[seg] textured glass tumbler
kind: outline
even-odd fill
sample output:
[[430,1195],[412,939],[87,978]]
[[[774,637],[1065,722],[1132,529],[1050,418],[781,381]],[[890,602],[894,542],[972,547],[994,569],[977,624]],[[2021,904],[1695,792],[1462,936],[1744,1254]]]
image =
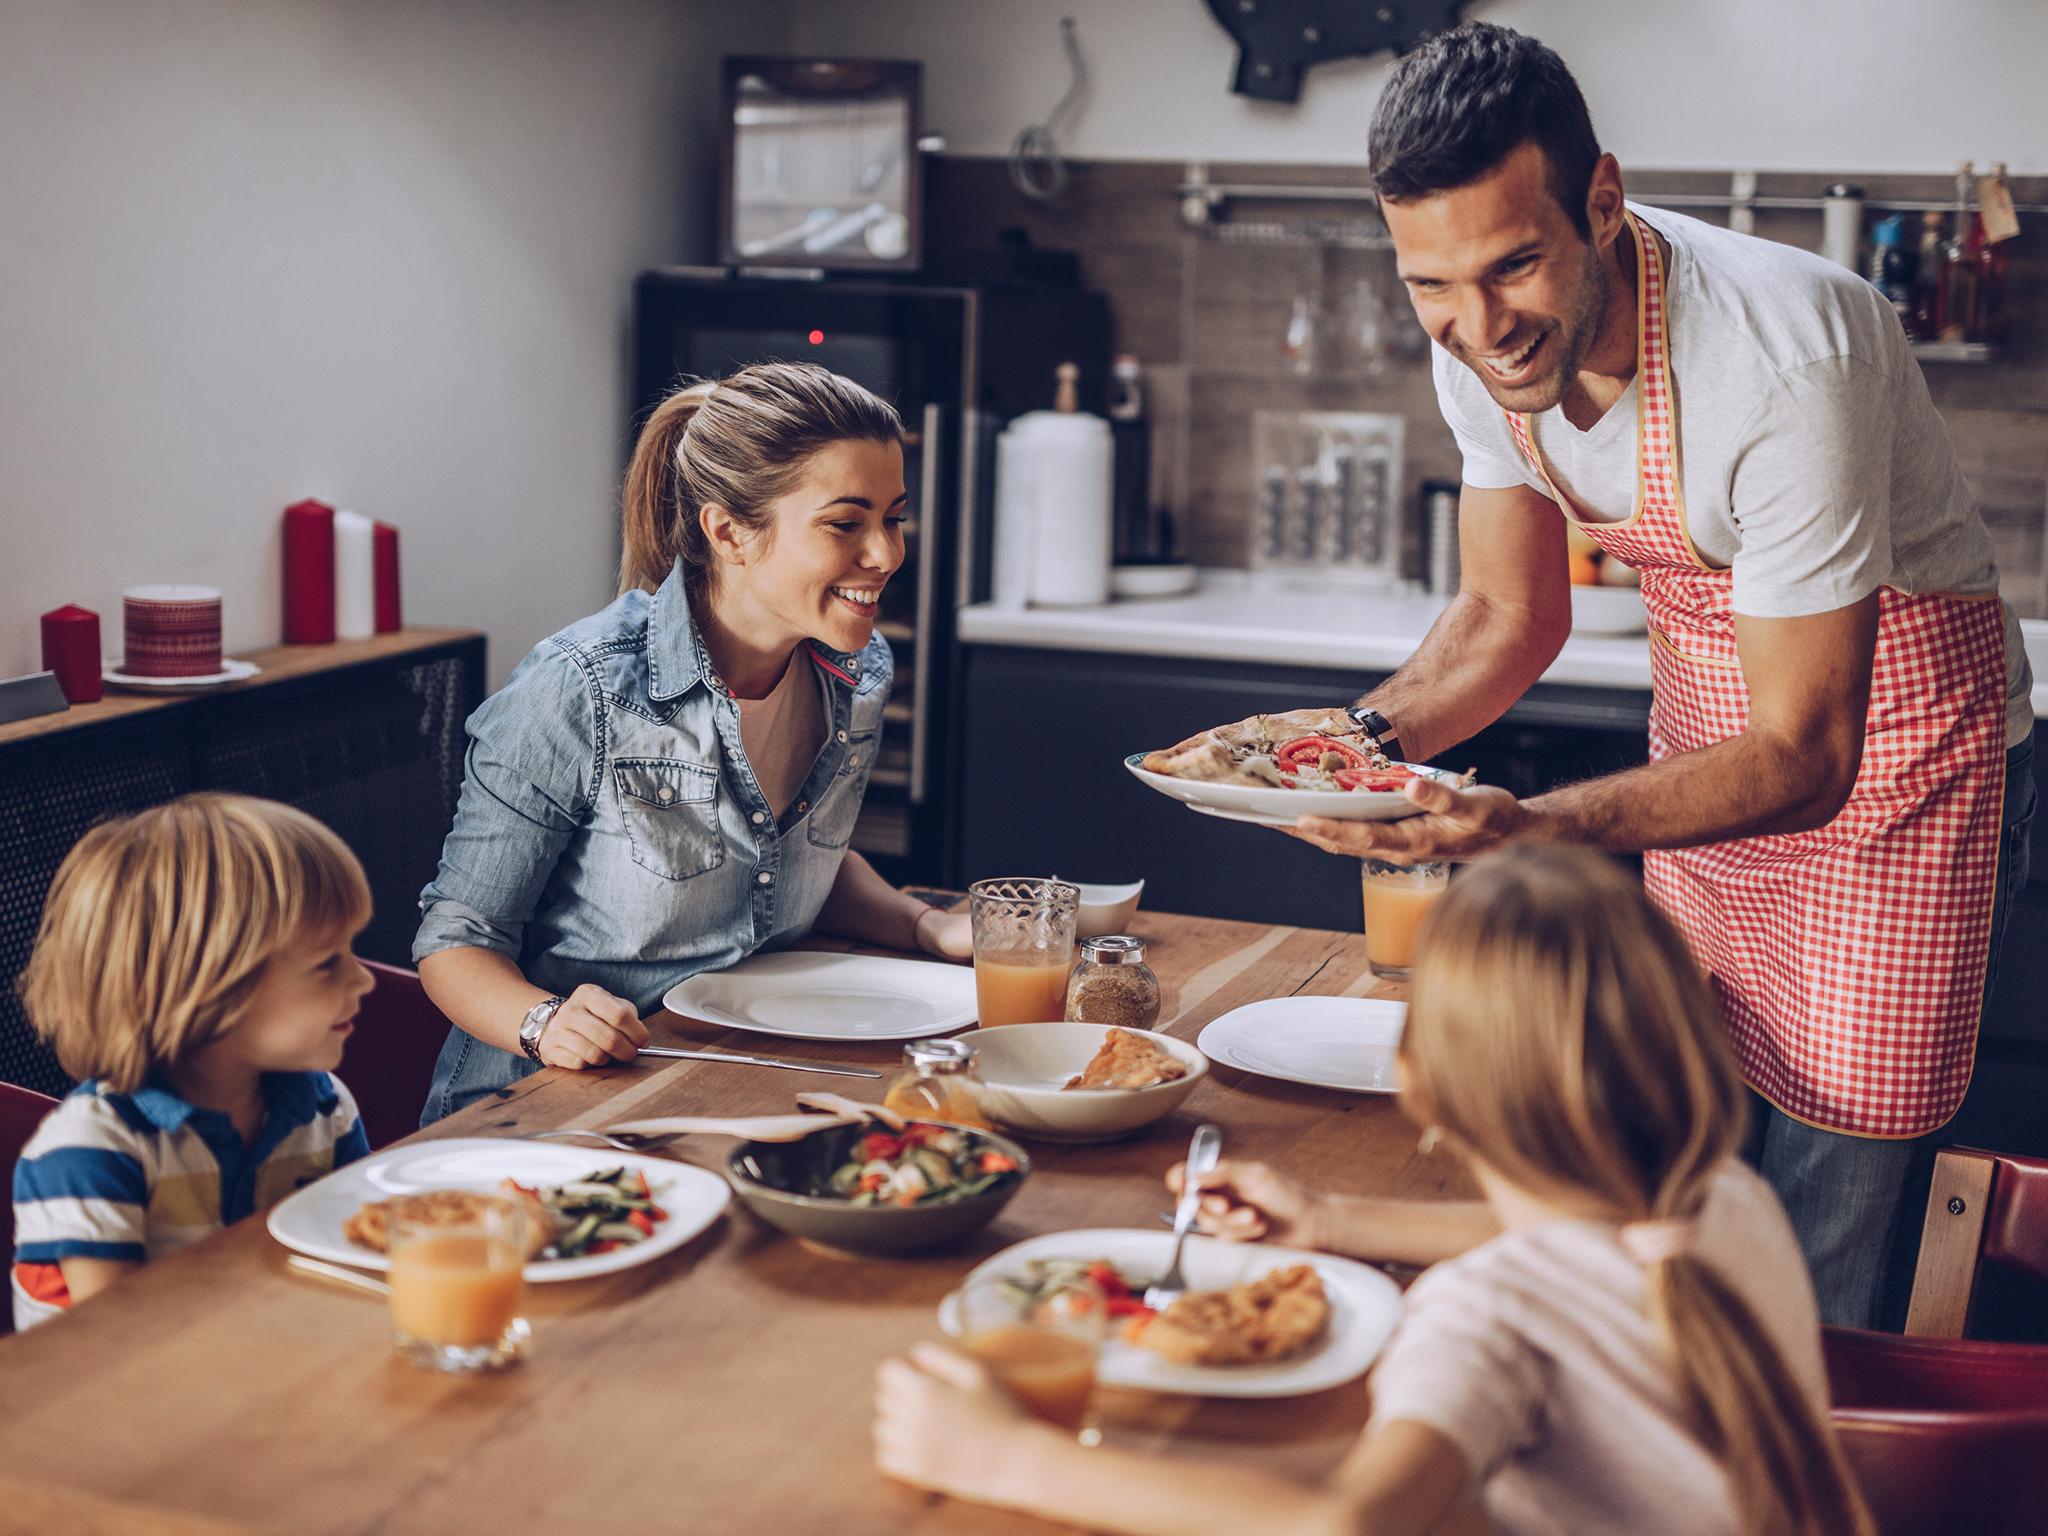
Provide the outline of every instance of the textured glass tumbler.
[[1067,982],[1072,963],[1079,898],[1079,888],[1056,880],[1026,877],[977,881],[968,888],[979,1018],[982,1027],[1025,1022],[1057,1022],[1064,1019]]

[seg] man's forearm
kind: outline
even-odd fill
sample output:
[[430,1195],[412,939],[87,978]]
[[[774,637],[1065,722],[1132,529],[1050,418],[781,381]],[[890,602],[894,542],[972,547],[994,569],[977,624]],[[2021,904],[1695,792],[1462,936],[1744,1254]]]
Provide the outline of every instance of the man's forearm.
[[1404,758],[1423,762],[1459,744],[1494,722],[1534,683],[1560,651],[1569,625],[1546,634],[1544,624],[1529,610],[1499,606],[1475,592],[1461,592],[1432,626],[1410,659],[1386,682],[1359,701],[1384,715],[1394,727]]

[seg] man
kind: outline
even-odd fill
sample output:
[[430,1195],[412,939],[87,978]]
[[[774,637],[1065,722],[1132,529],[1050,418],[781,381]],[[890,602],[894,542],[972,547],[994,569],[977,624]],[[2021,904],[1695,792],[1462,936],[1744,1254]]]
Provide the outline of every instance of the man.
[[1311,709],[1284,718],[1304,730],[1368,734],[1396,758],[1431,759],[1495,720],[1545,671],[1570,631],[1566,518],[1640,576],[1652,634],[1651,764],[1519,802],[1499,788],[1410,787],[1424,814],[1397,823],[1300,822],[1297,834],[1337,854],[1465,858],[1511,839],[1565,840],[1644,854],[1646,881],[1712,974],[1754,1094],[1751,1154],[1791,1211],[1829,1322],[1873,1327],[1900,1315],[1936,1136],[1961,1103],[2007,895],[2020,884],[2032,802],[2030,682],[2014,619],[1998,600],[1990,543],[1896,318],[1865,281],[1812,255],[1625,202],[1617,161],[1599,150],[1584,101],[1563,62],[1535,40],[1473,23],[1433,39],[1398,65],[1370,129],[1370,172],[1417,317],[1432,338],[1439,405],[1463,452],[1462,589],[1403,669],[1348,710]]

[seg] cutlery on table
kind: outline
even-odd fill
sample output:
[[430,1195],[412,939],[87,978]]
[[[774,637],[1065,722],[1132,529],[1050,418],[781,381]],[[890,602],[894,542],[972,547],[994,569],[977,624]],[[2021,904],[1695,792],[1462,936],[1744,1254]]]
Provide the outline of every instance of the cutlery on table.
[[[855,1106],[854,1110],[772,1116],[734,1117],[677,1116],[632,1120],[605,1127],[597,1134],[623,1150],[637,1151],[684,1134],[725,1135],[753,1141],[792,1142],[833,1127],[866,1123],[871,1117],[863,1106]],[[552,1133],[533,1133],[545,1137]]]
[[851,1065],[806,1062],[740,1054],[710,1052],[659,1046],[640,1047],[636,1055],[642,1057],[699,1060],[771,1067],[788,1070],[877,1079],[883,1076],[882,1072]]
[[1182,1192],[1175,1213],[1171,1257],[1167,1271],[1144,1291],[1143,1303],[1156,1311],[1163,1311],[1188,1288],[1182,1269],[1182,1256],[1186,1238],[1198,1212],[1202,1194],[1198,1186],[1199,1176],[1213,1170],[1220,1158],[1221,1132],[1217,1125],[1205,1123],[1197,1128],[1192,1138],[1185,1166]]
[[388,1283],[340,1265],[294,1254],[287,1257],[288,1267],[328,1281],[361,1291],[382,1296],[388,1295],[391,1289]]

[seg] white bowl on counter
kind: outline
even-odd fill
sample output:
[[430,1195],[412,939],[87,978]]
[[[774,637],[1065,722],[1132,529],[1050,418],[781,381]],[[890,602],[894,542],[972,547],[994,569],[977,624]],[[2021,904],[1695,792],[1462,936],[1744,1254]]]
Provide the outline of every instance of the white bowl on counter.
[[1075,882],[1080,895],[1076,926],[1076,939],[1124,933],[1136,913],[1145,882],[1140,880],[1123,884],[1092,884]]
[[1573,584],[1570,588],[1574,631],[1582,634],[1605,635],[1627,635],[1644,633],[1647,628],[1647,615],[1639,588],[1632,586],[1593,585]]
[[1187,1069],[1185,1077],[1137,1089],[1065,1089],[1065,1083],[1082,1072],[1103,1044],[1111,1026],[1083,1023],[1028,1023],[979,1029],[954,1037],[974,1050],[976,1070],[984,1085],[983,1104],[993,1118],[1010,1131],[1028,1138],[1071,1143],[1099,1142],[1125,1136],[1168,1115],[1187,1099],[1208,1071],[1208,1061],[1196,1047],[1160,1032],[1128,1030],[1149,1039]]

